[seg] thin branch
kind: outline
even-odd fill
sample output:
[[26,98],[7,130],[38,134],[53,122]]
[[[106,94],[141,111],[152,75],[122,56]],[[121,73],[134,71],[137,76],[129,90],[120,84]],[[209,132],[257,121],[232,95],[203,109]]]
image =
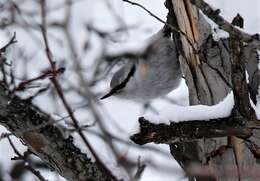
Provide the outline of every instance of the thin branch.
[[13,150],[15,154],[21,158],[22,157],[24,157],[22,155],[17,149],[13,143],[9,136],[7,138],[9,142],[9,143]]
[[136,180],[140,180],[143,173],[146,167],[146,165],[141,162],[141,158],[139,155],[137,165],[137,170],[134,177]]
[[32,166],[28,165],[26,165],[25,168],[30,171],[32,172],[30,173],[32,173],[41,181],[49,181],[45,179],[38,170],[35,170]]
[[0,137],[0,141],[5,138],[7,138],[12,135],[12,133],[8,133],[2,132],[4,133],[1,133]]
[[[105,172],[111,179],[116,180],[118,179],[111,173],[111,172],[102,162],[89,142],[80,128],[78,121],[74,115],[74,114],[70,106],[63,93],[62,87],[60,85],[55,75],[55,73],[51,80],[55,88],[58,95],[61,100],[71,119],[74,125],[75,129],[79,130],[77,131],[79,135],[83,141],[86,146],[90,151],[94,157],[99,166],[101,170],[105,171]],[[44,41],[46,53],[47,58],[51,66],[53,72],[57,71],[56,70],[56,65],[52,58],[52,54],[49,46],[47,34],[46,23],[46,4],[45,0],[41,0],[41,10],[42,24],[41,28],[42,30],[42,34]]]
[[27,80],[23,81],[20,83],[19,84],[12,92],[24,90],[25,89],[27,85],[31,84],[33,82],[44,79],[48,77],[50,78],[54,76],[55,75],[56,77],[59,73],[60,74],[64,73],[65,69],[66,68],[61,67],[63,68],[59,68],[54,71],[56,72],[54,72],[51,70],[49,70],[38,76],[34,78]]
[[17,149],[10,138],[11,137],[7,137],[10,144],[13,150],[18,157],[17,157],[14,159],[12,160],[23,160],[23,163],[24,167],[25,168],[32,172],[40,181],[47,181],[41,174],[40,172],[36,170],[31,166],[29,162],[28,161],[28,165],[25,165],[24,164],[26,164],[27,160],[26,154],[24,152],[23,156]]
[[163,20],[157,16],[149,10],[142,5],[138,3],[132,1],[126,0],[121,0],[123,1],[139,7],[146,11],[148,13],[153,17],[158,20],[158,21],[162,23],[171,29],[171,30],[181,34],[182,35],[183,35],[188,42],[192,48],[195,54],[196,53],[198,52],[198,50],[195,46],[194,48],[194,43],[192,41],[186,34],[186,33],[177,28]]
[[16,33],[15,31],[11,39],[10,40],[4,47],[0,48],[0,53],[5,52],[7,48],[11,45],[15,43],[17,43],[16,37]]
[[206,64],[209,68],[215,71],[227,86],[232,89],[233,87],[226,78],[221,71],[213,66],[202,58],[203,59],[199,59]]
[[[104,173],[104,171],[99,168],[97,163],[94,162],[84,153],[73,143],[73,138],[64,134],[64,130],[57,126],[52,124],[45,127],[39,125],[56,122],[50,116],[42,111],[31,103],[26,100],[23,100],[14,95],[10,95],[7,90],[9,90],[4,85],[0,84],[0,124],[4,126],[23,141],[29,149],[52,168],[54,168],[57,172],[68,180],[96,180],[109,181],[113,180]],[[32,128],[33,129],[39,126],[39,130],[27,131]],[[26,130],[26,132],[22,131]]]

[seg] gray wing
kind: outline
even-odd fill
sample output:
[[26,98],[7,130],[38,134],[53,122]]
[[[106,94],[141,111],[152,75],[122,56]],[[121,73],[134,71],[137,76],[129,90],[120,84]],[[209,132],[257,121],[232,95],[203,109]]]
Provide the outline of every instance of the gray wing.
[[132,76],[134,75],[135,71],[135,65],[132,63],[128,63],[124,66],[114,74],[110,83],[111,90],[107,94],[100,98],[101,100],[111,96],[113,95],[124,88]]
[[114,74],[110,83],[110,87],[113,88],[119,85],[120,84],[122,84],[127,78],[134,64],[135,63],[129,62],[121,68]]

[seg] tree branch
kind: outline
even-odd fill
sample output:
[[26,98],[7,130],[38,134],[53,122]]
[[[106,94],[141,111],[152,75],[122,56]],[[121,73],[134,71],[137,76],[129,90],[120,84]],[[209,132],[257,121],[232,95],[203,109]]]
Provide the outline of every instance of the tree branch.
[[[83,142],[90,151],[93,156],[94,157],[99,168],[101,170],[106,173],[107,177],[111,179],[112,180],[117,180],[117,179],[112,173],[101,160],[98,156],[96,152],[84,134],[80,127],[79,123],[74,114],[66,98],[65,97],[63,90],[55,74],[54,74],[51,80],[58,95],[70,117],[76,130]],[[53,72],[56,72],[56,65],[53,59],[51,50],[49,46],[49,43],[47,35],[46,15],[46,2],[45,0],[41,0],[41,12],[42,22],[41,26],[42,34],[44,41],[45,48],[45,52],[51,68]]]
[[[6,127],[26,144],[32,152],[33,152],[41,159],[60,174],[68,180],[78,180],[76,181],[95,180],[103,181],[114,180],[109,177],[98,167],[97,163],[91,161],[86,154],[83,153],[74,145],[72,136],[66,137],[62,131],[62,129],[57,126],[47,124],[42,127],[39,126],[48,122],[53,119],[37,107],[33,105],[27,100],[22,100],[18,97],[9,95],[7,90],[4,85],[0,84],[0,124]],[[36,130],[32,129],[35,127],[39,128]],[[28,130],[30,131],[23,131]]]
[[141,145],[152,142],[157,143],[172,143],[178,141],[192,141],[196,139],[206,138],[210,138],[223,137],[232,135],[246,138],[252,136],[252,130],[244,126],[236,125],[239,121],[231,116],[226,118],[214,119],[207,121],[197,121],[199,120],[180,122],[176,123],[172,122],[170,125],[160,124],[155,124],[151,123],[143,117],[139,118],[140,128],[140,132],[135,134],[131,136],[131,140],[137,144]]
[[139,7],[146,11],[148,13],[157,20],[162,23],[173,31],[179,33],[184,36],[187,41],[193,50],[195,54],[196,53],[198,52],[198,51],[196,47],[194,47],[194,43],[187,35],[187,34],[178,28],[174,26],[163,20],[157,16],[152,12],[146,8],[142,5],[138,3],[131,1],[127,0],[123,0],[121,1],[126,2]]
[[202,0],[191,0],[192,3],[198,8],[209,18],[214,22],[222,29],[229,33],[231,35],[240,39],[244,42],[251,43],[255,45],[256,47],[260,48],[260,43],[259,34],[251,35],[240,30],[227,21],[221,16],[219,15],[220,11],[219,9],[215,10],[208,4]]

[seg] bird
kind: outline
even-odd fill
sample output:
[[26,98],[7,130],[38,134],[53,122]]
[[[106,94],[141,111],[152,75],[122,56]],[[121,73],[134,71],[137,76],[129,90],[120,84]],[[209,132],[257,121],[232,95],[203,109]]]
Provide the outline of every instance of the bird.
[[127,61],[112,77],[110,84],[110,91],[105,95],[101,99],[107,98],[111,96],[114,96],[125,99],[128,99],[140,102],[147,102],[151,100],[167,94],[178,87],[180,83],[182,76],[180,65],[178,58],[178,53],[177,48],[172,39],[172,34],[166,26],[163,28],[149,38],[148,39],[148,44],[142,56],[138,56],[134,59],[132,58]]

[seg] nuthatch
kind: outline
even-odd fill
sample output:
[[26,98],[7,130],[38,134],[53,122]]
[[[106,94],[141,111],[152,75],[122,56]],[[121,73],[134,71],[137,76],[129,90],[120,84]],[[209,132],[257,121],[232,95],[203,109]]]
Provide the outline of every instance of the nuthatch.
[[101,98],[102,99],[109,97],[113,95],[123,98],[140,101],[148,101],[157,97],[168,94],[169,92],[178,87],[182,76],[178,59],[178,54],[175,45],[171,39],[171,33],[167,32],[165,27],[157,33],[152,36],[149,40],[149,44],[146,49],[143,55],[135,59],[136,60],[131,59],[119,70],[113,75],[110,85],[111,89],[110,92]]

